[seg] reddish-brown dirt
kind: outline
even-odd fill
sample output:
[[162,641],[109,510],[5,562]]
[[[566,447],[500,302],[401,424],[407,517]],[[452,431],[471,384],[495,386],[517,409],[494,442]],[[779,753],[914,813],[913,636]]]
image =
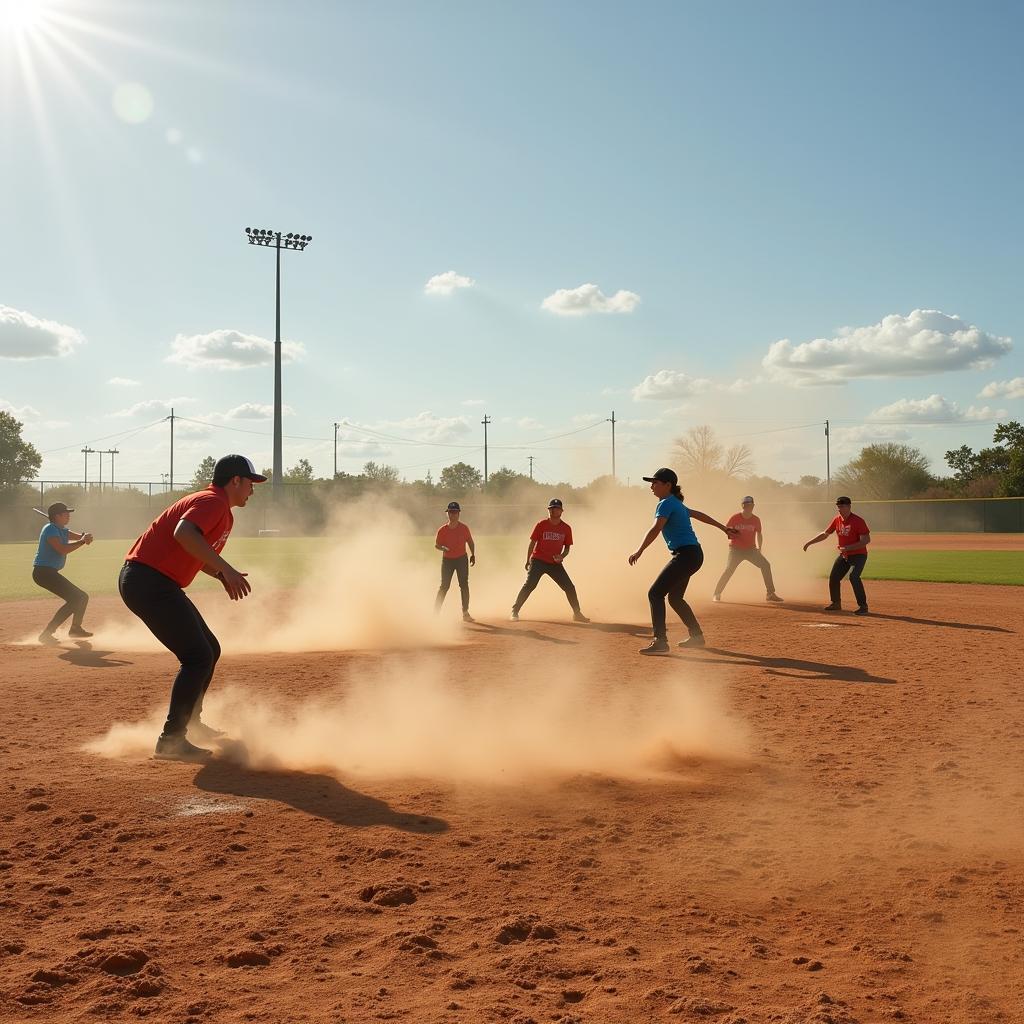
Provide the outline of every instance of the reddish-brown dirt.
[[[4,604],[0,632],[4,688],[0,716],[0,1019],[14,1021],[323,1022],[406,1021],[621,1022],[656,1020],[808,1024],[897,1021],[939,1024],[1024,1021],[1024,693],[1019,682],[1024,603],[1014,588],[870,583],[873,616],[826,618],[812,605],[699,605],[710,647],[649,662],[636,656],[642,626],[532,622],[467,628],[468,644],[423,655],[442,662],[455,687],[515,687],[507,666],[531,657],[541,669],[587,653],[589,702],[663,683],[716,691],[751,738],[744,759],[684,759],[634,779],[592,773],[504,786],[420,778],[383,781],[313,772],[253,771],[221,758],[202,767],[82,752],[116,720],[139,721],[165,703],[172,665],[168,656],[92,647],[43,648],[12,643],[39,625],[39,602]],[[366,651],[250,656],[226,639],[219,677],[261,698],[301,700],[341,685],[356,666],[400,656]],[[92,614],[116,608],[113,598],[99,598]]]

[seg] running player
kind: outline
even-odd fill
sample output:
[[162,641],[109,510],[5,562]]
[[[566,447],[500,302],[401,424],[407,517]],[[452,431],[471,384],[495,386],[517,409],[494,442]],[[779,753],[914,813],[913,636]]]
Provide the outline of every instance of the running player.
[[453,573],[457,576],[460,590],[463,621],[474,622],[469,612],[469,566],[475,566],[475,545],[470,529],[460,521],[461,508],[458,502],[452,500],[447,507],[448,522],[440,527],[435,537],[435,548],[442,552],[440,585],[435,602],[435,612],[439,612],[450,587]]
[[852,513],[852,501],[847,495],[836,498],[837,515],[823,532],[803,545],[804,552],[810,546],[824,540],[834,532],[837,536],[839,554],[832,567],[829,580],[830,603],[824,611],[842,611],[840,584],[848,572],[858,607],[854,614],[863,615],[869,614],[865,589],[861,577],[868,556],[867,545],[871,540],[868,525],[861,517]]
[[61,570],[65,567],[67,555],[93,542],[93,534],[73,532],[68,527],[72,510],[61,501],[50,505],[45,513],[40,509],[35,510],[48,517],[48,523],[42,527],[33,564],[32,578],[37,585],[61,598],[64,602],[38,637],[40,644],[52,646],[59,644],[53,632],[70,616],[73,621],[68,634],[70,638],[83,639],[94,635],[81,626],[89,599],[89,595],[61,575]]
[[749,561],[760,569],[766,589],[766,601],[780,603],[783,599],[776,594],[772,576],[771,565],[762,553],[763,539],[762,525],[759,517],[754,514],[754,498],[749,495],[742,498],[741,511],[732,515],[726,525],[738,531],[730,539],[727,565],[716,585],[713,600],[719,602],[725,587],[741,562]]
[[118,587],[124,603],[179,660],[180,667],[172,687],[168,717],[156,745],[157,758],[188,761],[204,760],[211,752],[190,742],[185,733],[201,742],[217,738],[221,733],[200,721],[203,700],[221,652],[218,641],[184,591],[200,571],[219,579],[231,601],[244,599],[252,590],[245,573],[238,571],[220,555],[233,527],[232,508],[245,506],[256,484],[265,481],[247,457],[229,454],[216,462],[211,487],[184,497],[162,512],[133,545],[120,572]]
[[691,523],[691,517],[720,529],[731,537],[737,532],[702,512],[685,507],[676,472],[668,468],[660,468],[652,476],[642,478],[651,484],[651,491],[659,499],[655,514],[655,522],[636,551],[628,557],[629,564],[634,565],[648,546],[662,534],[672,556],[648,591],[654,635],[653,643],[638,652],[644,655],[660,655],[670,653],[667,638],[665,598],[689,630],[689,639],[679,642],[678,647],[691,648],[705,646],[705,639],[697,619],[684,597],[689,580],[700,568],[703,562],[703,553]]
[[544,575],[549,575],[565,594],[572,609],[574,622],[586,623],[591,620],[582,614],[575,587],[563,564],[564,559],[568,554],[573,543],[572,531],[569,525],[562,521],[563,503],[559,498],[552,498],[548,505],[548,518],[538,522],[531,533],[526,559],[527,577],[513,605],[510,617],[511,621],[519,621],[519,611]]

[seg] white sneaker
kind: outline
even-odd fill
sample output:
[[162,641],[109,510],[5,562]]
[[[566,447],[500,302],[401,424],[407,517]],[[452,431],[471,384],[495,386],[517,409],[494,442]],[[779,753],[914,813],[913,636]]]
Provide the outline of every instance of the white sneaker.
[[509,617],[509,621],[518,622],[519,620],[519,614],[513,610]]
[[721,597],[719,594],[715,594],[714,596],[713,594],[713,602],[716,603],[720,603],[721,601]]

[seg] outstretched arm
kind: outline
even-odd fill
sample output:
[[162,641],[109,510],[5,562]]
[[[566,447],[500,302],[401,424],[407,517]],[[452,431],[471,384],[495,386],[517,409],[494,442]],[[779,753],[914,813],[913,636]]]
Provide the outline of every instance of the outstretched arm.
[[657,518],[638,549],[628,557],[628,563],[633,566],[639,559],[648,546],[662,533],[668,517],[661,516]]
[[805,553],[809,546],[816,544],[826,539],[829,535],[830,531],[824,531],[803,545],[803,549]]
[[712,517],[704,513],[694,509],[689,509],[690,517],[706,524],[711,525],[719,529],[728,536],[732,536],[740,532],[735,528],[727,526],[719,522]]
[[54,537],[48,537],[47,540],[50,547],[58,553],[65,556],[77,550],[81,547],[92,543],[93,538],[91,534],[72,534],[69,530],[69,539],[73,536],[77,538],[66,544],[58,538]]

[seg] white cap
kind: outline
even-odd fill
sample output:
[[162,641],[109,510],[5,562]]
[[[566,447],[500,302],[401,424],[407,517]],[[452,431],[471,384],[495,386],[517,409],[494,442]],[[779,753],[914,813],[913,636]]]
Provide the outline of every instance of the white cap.
[[749,495],[742,497],[742,504],[749,503],[754,503],[754,498]]

